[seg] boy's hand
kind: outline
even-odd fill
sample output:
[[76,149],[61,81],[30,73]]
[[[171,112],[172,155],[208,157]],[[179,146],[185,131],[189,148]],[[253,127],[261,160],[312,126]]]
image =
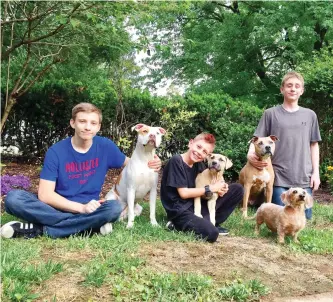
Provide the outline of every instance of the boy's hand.
[[310,186],[313,190],[314,191],[318,190],[320,183],[320,178],[319,173],[314,173],[313,175],[312,173],[310,184]]
[[154,155],[154,159],[148,162],[148,166],[149,168],[154,170],[155,172],[159,172],[161,168],[162,164],[162,163],[160,159],[157,155]]
[[268,163],[264,161],[260,161],[258,156],[253,152],[249,152],[247,156],[248,161],[256,168],[260,170],[268,166]]
[[99,208],[101,206],[100,202],[95,200],[91,200],[91,201],[84,205],[83,208],[83,213],[84,213],[88,214],[93,212],[97,210],[97,208]]
[[221,193],[225,194],[225,193],[228,189],[228,185],[223,181],[219,181],[213,184],[210,184],[209,187],[212,192],[217,193],[221,191]]
[[219,197],[221,197],[225,195],[228,191],[228,185],[229,184],[225,183],[223,188],[219,191],[217,192]]

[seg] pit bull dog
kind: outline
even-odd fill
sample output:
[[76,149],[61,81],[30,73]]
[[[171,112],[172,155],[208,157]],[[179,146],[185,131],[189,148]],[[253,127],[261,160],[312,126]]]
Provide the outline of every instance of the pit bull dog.
[[[225,170],[230,168],[233,164],[231,160],[225,156],[220,154],[212,154],[207,157],[208,168],[201,173],[197,175],[196,180],[196,188],[201,187],[201,188],[214,182],[220,181],[224,182],[223,174]],[[202,196],[202,198],[208,199],[208,208],[210,216],[210,220],[213,225],[215,225],[215,217],[216,201],[218,197],[218,193],[212,193],[210,197]],[[201,210],[201,197],[196,197],[194,200],[194,212],[197,217],[202,217]]]
[[299,242],[297,238],[299,232],[306,226],[305,208],[311,208],[313,205],[313,198],[303,188],[290,188],[289,190],[281,194],[281,198],[285,206],[276,205],[271,203],[262,204],[259,208],[256,214],[256,234],[259,234],[261,224],[265,223],[270,230],[278,233],[278,242],[283,244],[285,235],[292,235],[294,242],[298,243]]
[[271,161],[271,157],[274,153],[275,149],[275,143],[278,139],[276,136],[272,135],[267,137],[260,137],[254,136],[249,143],[253,143],[255,148],[255,152],[261,161],[266,161],[269,165],[261,170],[256,168],[248,161],[242,169],[240,173],[239,178],[240,183],[244,186],[244,193],[242,206],[243,216],[245,219],[247,216],[247,210],[248,204],[261,204],[258,200],[263,192],[265,196],[266,202],[270,203],[272,200],[274,177],[274,173]]
[[127,216],[128,212],[128,221],[127,228],[132,228],[134,224],[134,217],[140,215],[142,209],[140,205],[134,203],[141,199],[150,191],[149,201],[150,205],[150,220],[152,225],[157,226],[158,224],[155,217],[158,177],[158,173],[148,167],[148,161],[153,160],[154,158],[156,148],[158,148],[162,140],[162,136],[167,133],[162,127],[151,127],[144,124],[138,124],[131,129],[138,131],[138,137],[136,147],[128,163],[122,171],[117,180],[115,185],[108,193],[105,198],[108,200],[117,199],[122,203],[124,209],[122,214],[123,218]]

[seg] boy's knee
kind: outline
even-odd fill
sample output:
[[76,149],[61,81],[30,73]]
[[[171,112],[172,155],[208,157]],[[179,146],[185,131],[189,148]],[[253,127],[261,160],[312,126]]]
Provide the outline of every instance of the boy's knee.
[[219,235],[219,232],[217,228],[211,228],[208,233],[207,237],[205,238],[206,240],[207,241],[211,243],[216,242],[217,239]]
[[103,204],[105,209],[104,208],[104,213],[106,217],[107,222],[112,222],[116,221],[119,217],[123,209],[121,205],[118,201],[113,200],[111,201],[107,201]]
[[6,212],[10,212],[10,209],[18,205],[19,200],[22,200],[22,195],[23,195],[25,191],[21,190],[12,190],[8,192],[5,198],[5,203],[4,201]]
[[243,197],[244,193],[244,188],[241,184],[237,183],[232,184],[233,188],[234,186],[235,194],[241,198]]

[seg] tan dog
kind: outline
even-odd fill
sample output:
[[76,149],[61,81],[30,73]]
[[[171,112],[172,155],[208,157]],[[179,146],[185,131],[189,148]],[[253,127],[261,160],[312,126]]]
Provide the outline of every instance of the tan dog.
[[306,226],[305,208],[311,208],[313,205],[313,198],[303,188],[290,188],[289,190],[281,194],[281,198],[285,205],[285,207],[273,204],[262,204],[259,208],[256,214],[256,234],[259,234],[260,226],[264,222],[270,230],[278,233],[278,242],[283,244],[285,235],[292,235],[294,242],[298,243],[299,242],[297,238],[298,234]]
[[254,136],[250,142],[254,144],[255,148],[255,152],[261,161],[266,161],[269,165],[261,170],[256,168],[248,161],[246,165],[242,169],[240,173],[239,178],[240,183],[244,186],[244,193],[242,206],[243,216],[245,219],[247,216],[247,210],[248,204],[257,204],[263,202],[257,202],[264,190],[266,202],[270,203],[272,199],[274,178],[274,173],[271,161],[271,157],[274,153],[275,149],[275,143],[278,139],[276,136],[272,135],[267,137],[260,137]]
[[[224,182],[223,174],[225,170],[230,168],[233,164],[231,160],[225,156],[220,154],[212,154],[207,157],[208,167],[201,173],[197,175],[196,180],[196,187],[203,187],[212,184],[213,182],[222,181]],[[212,195],[209,199],[205,196],[202,197],[208,199],[208,208],[210,216],[210,220],[213,225],[215,225],[215,213],[216,201],[218,197],[218,193],[212,193]],[[202,218],[201,209],[201,196],[194,199],[194,207],[195,215]]]

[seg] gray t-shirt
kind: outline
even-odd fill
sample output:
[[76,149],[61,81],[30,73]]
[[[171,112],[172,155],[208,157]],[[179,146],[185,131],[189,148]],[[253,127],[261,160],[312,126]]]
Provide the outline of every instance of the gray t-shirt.
[[267,109],[261,118],[254,135],[263,137],[271,135],[277,136],[279,140],[275,142],[275,152],[272,158],[272,162],[275,174],[275,178],[274,185],[285,187],[309,187],[313,168],[311,158],[310,143],[321,141],[317,116],[313,110],[301,107],[296,112],[289,112],[284,109],[281,104],[277,106]]

